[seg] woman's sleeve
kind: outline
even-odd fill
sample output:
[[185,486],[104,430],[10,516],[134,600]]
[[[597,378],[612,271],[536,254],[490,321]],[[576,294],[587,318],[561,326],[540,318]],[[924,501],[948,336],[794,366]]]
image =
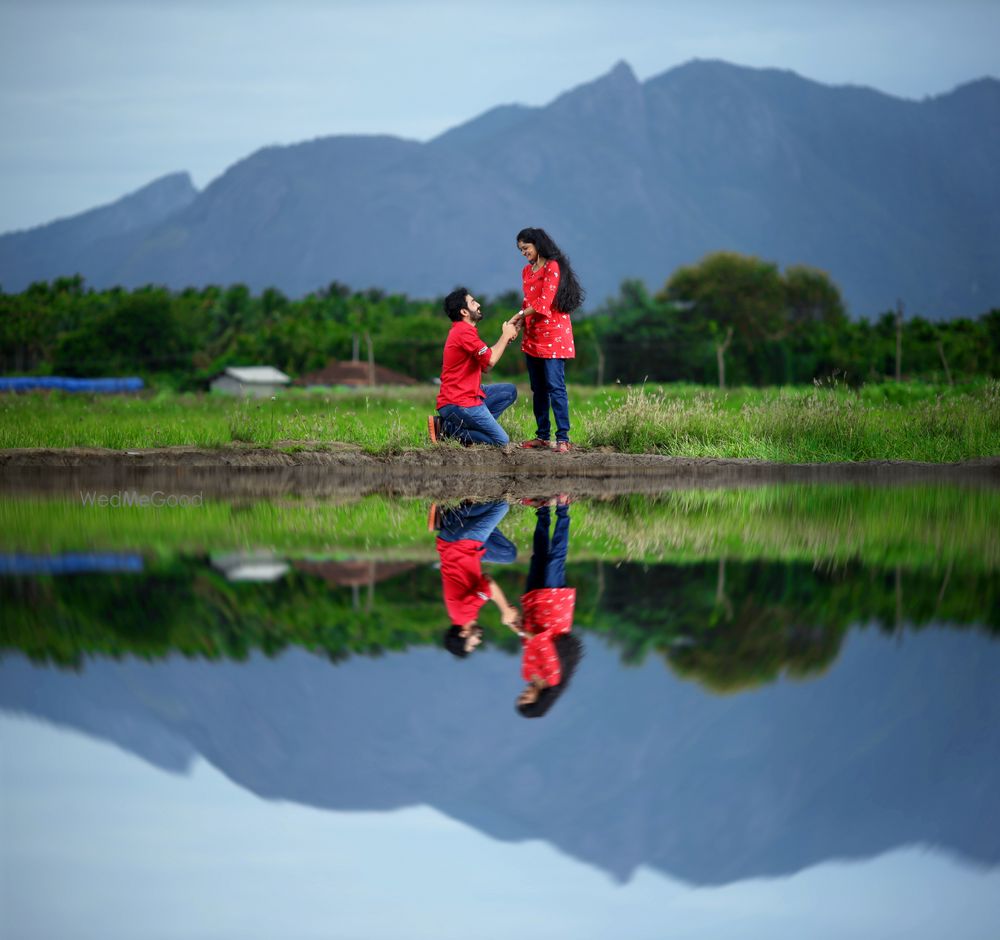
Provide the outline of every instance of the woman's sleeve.
[[560,279],[560,270],[557,262],[551,261],[545,265],[541,287],[538,296],[531,302],[535,312],[545,317],[549,317],[552,313],[552,307],[558,290]]

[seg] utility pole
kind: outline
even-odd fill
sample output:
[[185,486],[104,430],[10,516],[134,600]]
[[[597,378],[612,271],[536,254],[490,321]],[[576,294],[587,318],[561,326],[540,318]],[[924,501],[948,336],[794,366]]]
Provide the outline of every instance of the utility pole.
[[936,343],[937,349],[945,371],[947,381],[949,385],[953,387],[954,383],[947,359],[945,353],[940,335],[937,336]]
[[902,334],[904,311],[903,301],[897,299],[897,305],[895,322],[896,328],[896,347],[895,370],[895,380],[900,383],[901,380],[902,346]]
[[364,335],[366,340],[368,355],[368,385],[372,387],[375,385],[375,367],[373,345],[370,334],[367,330]]
[[719,385],[720,390],[724,390],[726,386],[725,381],[725,354],[731,343],[733,335],[733,327],[729,325],[724,341],[720,344],[716,343],[716,349]]

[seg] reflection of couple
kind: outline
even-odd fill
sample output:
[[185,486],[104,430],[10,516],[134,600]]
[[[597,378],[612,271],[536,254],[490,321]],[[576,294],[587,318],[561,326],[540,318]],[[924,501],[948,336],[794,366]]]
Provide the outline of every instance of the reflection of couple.
[[[482,387],[481,375],[497,364],[511,341],[524,329],[523,350],[532,391],[536,428],[535,437],[520,444],[527,449],[551,449],[563,454],[571,449],[568,398],[565,383],[565,361],[576,356],[570,314],[581,305],[584,295],[569,262],[543,229],[527,228],[517,234],[517,247],[527,262],[522,272],[523,299],[520,312],[502,324],[500,339],[490,348],[480,338],[477,327],[482,317],[481,305],[465,287],[458,288],[445,298],[444,309],[452,324],[444,349],[436,415],[428,417],[429,436],[435,442],[444,437],[453,437],[467,444],[479,443],[502,446],[509,443],[509,436],[496,419],[517,400],[516,386],[505,382]],[[556,422],[556,441],[551,441],[550,408]]]
[[[444,638],[444,646],[457,657],[465,658],[482,643],[482,630],[478,623],[479,611],[488,600],[498,604],[502,622],[520,635],[522,647],[522,676],[527,684],[517,700],[517,709],[524,717],[540,717],[546,713],[567,687],[582,654],[582,645],[571,633],[575,601],[575,589],[566,586],[565,565],[568,549],[570,518],[567,497],[537,503],[532,556],[520,610],[510,604],[494,579],[482,573],[482,562],[511,563],[516,556],[516,548],[496,527],[509,510],[505,501],[467,505],[451,510],[432,510],[433,525],[440,528],[437,540],[445,605],[451,622]],[[551,504],[555,504],[555,528],[551,529]]]

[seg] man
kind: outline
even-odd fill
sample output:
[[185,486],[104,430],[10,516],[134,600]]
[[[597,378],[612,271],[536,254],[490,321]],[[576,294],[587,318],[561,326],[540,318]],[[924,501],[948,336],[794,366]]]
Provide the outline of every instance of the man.
[[496,527],[510,508],[504,500],[484,503],[467,503],[452,509],[440,510],[436,505],[431,508],[430,528],[437,530],[436,547],[440,557],[443,596],[450,623],[444,634],[444,645],[455,657],[464,658],[482,642],[482,630],[478,624],[479,611],[490,600],[497,604],[504,624],[513,627],[519,618],[518,610],[509,603],[495,579],[482,573],[482,563],[509,564],[516,559],[517,549]]
[[452,324],[444,349],[439,393],[436,404],[438,414],[427,418],[431,442],[437,442],[441,437],[452,436],[466,444],[479,443],[501,446],[509,444],[509,436],[495,419],[516,400],[517,392],[514,384],[504,383],[482,387],[481,376],[499,361],[510,342],[518,335],[523,318],[520,314],[502,324],[501,335],[493,347],[488,347],[479,336],[477,326],[482,317],[480,305],[464,286],[453,291],[445,298],[444,309]]

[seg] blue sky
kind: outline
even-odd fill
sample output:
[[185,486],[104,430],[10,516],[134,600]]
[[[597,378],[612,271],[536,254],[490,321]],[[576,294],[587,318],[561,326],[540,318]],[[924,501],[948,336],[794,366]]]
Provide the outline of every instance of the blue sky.
[[263,146],[343,133],[387,133],[424,140],[501,102],[540,104],[626,60],[642,80],[693,58],[718,58],[744,65],[788,68],[825,83],[868,85],[894,95],[918,99],[985,75],[1000,75],[1000,4],[992,0],[851,0],[796,2],[789,0],[705,0],[699,4],[629,0],[620,3],[556,0],[537,5],[451,0],[287,0],[282,4],[252,0],[0,0],[0,232],[26,227],[106,203],[170,171],[189,170],[200,188],[237,160]]
[[[22,940],[72,936],[77,940],[143,937],[294,938],[488,938],[524,935],[532,924],[547,937],[586,940],[618,935],[641,940],[735,936],[771,940],[905,937],[915,940],[947,936],[960,929],[963,938],[993,938],[1000,906],[1000,876],[914,845],[862,862],[830,861],[785,878],[751,880],[701,889],[642,868],[626,886],[540,842],[498,843],[426,805],[389,812],[334,812],[254,797],[200,759],[185,777],[166,773],[105,743],[37,721],[1,714],[0,726],[3,768],[0,779],[1,872],[5,886],[3,924]],[[443,891],[460,871],[460,889]]]

